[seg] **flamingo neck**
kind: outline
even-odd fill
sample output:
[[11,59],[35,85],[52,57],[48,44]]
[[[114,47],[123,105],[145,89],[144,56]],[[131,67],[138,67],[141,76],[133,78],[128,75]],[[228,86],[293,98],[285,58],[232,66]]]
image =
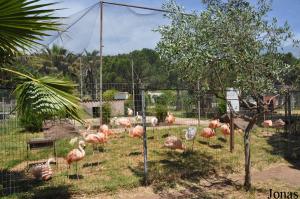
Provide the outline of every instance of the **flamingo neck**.
[[81,145],[79,145],[79,148],[80,152],[84,154],[85,152]]

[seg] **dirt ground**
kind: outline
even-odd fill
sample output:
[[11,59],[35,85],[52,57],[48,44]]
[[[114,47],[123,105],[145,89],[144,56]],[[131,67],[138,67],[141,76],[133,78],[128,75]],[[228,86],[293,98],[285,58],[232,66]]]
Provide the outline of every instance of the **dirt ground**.
[[[191,190],[169,190],[168,193],[155,193],[151,187],[141,187],[131,190],[122,190],[116,193],[112,194],[102,194],[91,196],[86,196],[82,195],[73,197],[75,199],[129,199],[171,199],[175,198],[179,199],[192,198],[203,198],[192,193],[191,194]],[[292,187],[300,187],[300,167],[289,164],[277,164],[265,170],[261,171],[253,171],[252,178],[253,184],[269,182],[271,183],[275,181],[279,184],[281,183],[290,185]],[[237,194],[232,192],[234,188],[229,186],[222,188],[222,192],[225,196],[230,194],[229,199],[231,196],[239,198],[248,198],[241,195],[242,193]],[[241,184],[243,180],[243,176],[235,176],[232,180]],[[265,198],[267,194],[263,193],[257,193],[254,198]],[[206,191],[214,191],[213,188],[217,192],[221,190],[220,187],[211,187]]]
[[272,167],[263,171],[258,172],[254,172],[252,177],[253,181],[264,181],[273,180],[280,181],[286,184],[288,184],[294,186],[299,186],[300,188],[300,167],[298,166],[282,164],[274,167]]

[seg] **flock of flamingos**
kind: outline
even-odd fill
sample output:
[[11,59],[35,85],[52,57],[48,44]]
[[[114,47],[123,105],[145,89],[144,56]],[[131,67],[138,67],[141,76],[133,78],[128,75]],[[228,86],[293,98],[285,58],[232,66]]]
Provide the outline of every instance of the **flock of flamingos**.
[[[78,179],[77,162],[85,158],[85,149],[86,143],[92,144],[94,149],[98,145],[107,143],[109,138],[115,134],[106,124],[101,125],[97,133],[88,133],[91,129],[91,124],[87,123],[88,127],[85,131],[80,133],[83,139],[78,142],[78,147],[70,151],[67,155],[65,159],[67,163],[69,168],[72,163],[76,163],[76,174]],[[113,123],[125,129],[125,130],[131,138],[139,138],[143,137],[144,133],[144,129],[142,125],[137,125],[133,127],[131,120],[128,118],[114,118]],[[222,124],[217,120],[211,120],[207,128],[202,129],[200,135],[208,140],[216,135],[216,129],[219,128],[224,137],[230,135],[230,128],[229,124]],[[31,172],[36,179],[44,180],[45,181],[51,179],[53,172],[50,166],[50,162],[54,162],[54,158],[50,158],[46,163],[37,165],[32,168]],[[165,138],[164,147],[174,150],[178,149],[181,150],[185,150],[186,148],[183,144],[181,139],[173,135],[169,135],[169,136]],[[274,127],[277,129],[284,127],[285,123],[280,119],[273,122],[270,120],[265,120],[261,125],[266,128]],[[196,136],[197,132],[196,127],[189,127],[185,132],[185,140],[194,140]],[[168,112],[165,120],[168,125],[173,125],[176,119],[172,113]],[[158,125],[158,120],[155,116],[151,120],[151,124],[153,128]],[[133,113],[132,110],[128,108],[128,115],[132,117]],[[74,144],[74,142],[77,142],[77,138],[70,140],[70,143]],[[136,120],[141,120],[141,116],[137,116]],[[240,128],[238,132],[242,132]]]

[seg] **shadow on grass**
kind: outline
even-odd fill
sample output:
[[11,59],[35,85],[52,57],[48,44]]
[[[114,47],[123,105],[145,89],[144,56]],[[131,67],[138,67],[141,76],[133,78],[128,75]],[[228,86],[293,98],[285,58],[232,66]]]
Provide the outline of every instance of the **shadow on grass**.
[[68,178],[72,180],[79,180],[84,179],[84,176],[79,174],[78,175],[76,174],[71,174],[73,175],[69,175]]
[[[203,190],[207,188],[206,186],[233,186],[235,183],[229,179],[218,174],[220,170],[220,162],[216,160],[211,156],[197,151],[191,151],[183,153],[175,151],[162,151],[158,154],[163,159],[148,162],[148,172],[147,185],[151,184],[156,192],[163,194],[163,198],[179,198],[167,191],[169,188],[173,188],[177,185],[183,186],[185,192],[181,198],[198,196],[195,198],[216,198],[221,196],[214,195]],[[144,176],[143,163],[136,167],[128,167],[134,174],[142,179],[141,183],[145,182]],[[227,173],[228,173],[234,170],[228,167]],[[207,182],[201,185],[200,181]]]
[[299,169],[300,169],[300,136],[294,135],[286,135],[282,133],[277,133],[268,138],[267,142],[272,146],[272,150],[265,150],[268,152],[272,154],[273,155],[277,155],[281,156],[294,166],[294,168]]
[[210,148],[215,149],[221,149],[225,147],[219,144],[215,144],[213,145],[208,145]]
[[46,182],[27,177],[23,171],[19,172],[4,170],[0,170],[0,197],[12,195],[18,198],[41,198],[45,199],[56,198],[71,198],[71,194],[70,194],[68,186],[50,187],[46,187],[51,180]]
[[137,156],[142,155],[142,152],[135,151],[137,152],[130,152],[128,156]]
[[100,161],[98,162],[92,162],[83,164],[82,168],[83,167],[84,168],[98,166],[104,163],[104,161]]
[[72,196],[69,190],[69,187],[64,185],[61,186],[49,187],[48,187],[41,189],[38,190],[34,192],[32,196],[29,198],[36,199],[61,199],[59,198],[63,199],[67,199],[72,198]]
[[222,142],[225,143],[228,141],[226,139],[222,137],[218,137],[217,139]]

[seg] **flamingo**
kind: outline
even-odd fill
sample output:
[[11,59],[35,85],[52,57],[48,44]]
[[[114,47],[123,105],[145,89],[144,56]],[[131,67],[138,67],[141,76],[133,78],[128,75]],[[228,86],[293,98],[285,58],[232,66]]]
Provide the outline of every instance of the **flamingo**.
[[77,179],[79,179],[78,175],[78,171],[77,167],[78,161],[82,160],[85,156],[85,149],[84,151],[85,146],[85,142],[81,140],[80,142],[79,140],[79,144],[78,149],[74,149],[69,152],[66,158],[67,164],[68,164],[68,168],[70,169],[70,165],[74,162],[76,163],[76,171]]
[[113,131],[109,129],[108,125],[104,124],[100,126],[99,131],[101,133],[103,133],[107,136],[109,136],[113,134]]
[[127,112],[128,116],[133,116],[133,110],[131,108],[127,108]]
[[[214,136],[215,136],[215,132],[214,129],[208,128],[204,128],[202,131],[201,136],[208,139]],[[208,146],[210,144],[208,140]]]
[[219,120],[219,119],[215,120],[211,120],[209,124],[209,128],[214,129],[219,128],[221,126]]
[[168,137],[167,137],[164,143],[164,147],[166,147],[173,150],[179,149],[181,150],[185,150],[185,146],[183,145],[181,140],[175,136],[170,136]]
[[168,111],[167,115],[166,119],[165,119],[168,124],[170,125],[174,123],[175,122],[175,118],[173,114],[169,112]]
[[266,120],[262,122],[262,126],[266,128],[272,127],[272,120]]
[[132,129],[129,133],[129,136],[132,137],[138,137],[138,138],[142,137],[144,133],[144,129],[143,126],[138,125]]
[[[263,127],[268,129],[273,126],[273,124],[272,120],[264,120],[262,123],[262,125]],[[269,134],[269,132],[266,133]]]
[[153,135],[154,133],[154,127],[157,126],[158,122],[158,119],[155,117],[154,116],[151,120],[151,124],[153,128]]
[[281,119],[279,119],[275,121],[274,120],[273,127],[276,128],[276,132],[279,132],[279,129],[284,128],[285,124],[285,122]]
[[125,132],[128,131],[126,130],[132,126],[131,122],[129,118],[121,118],[116,121],[117,125],[122,126],[125,130]]
[[140,123],[142,120],[142,116],[140,116],[138,112],[136,112],[136,116],[135,119],[136,123]]
[[229,124],[225,124],[221,125],[220,129],[221,127],[221,132],[222,132],[226,140],[226,136],[229,135],[230,135],[230,129]]
[[37,179],[41,180],[46,181],[52,178],[52,175],[53,173],[51,168],[50,165],[51,162],[55,162],[55,160],[54,158],[50,158],[45,164],[41,164],[34,166],[31,170],[32,175]]
[[194,142],[197,130],[197,128],[195,127],[188,127],[187,131],[186,129],[185,132],[185,139],[189,141],[192,140],[193,140],[192,148],[192,152],[193,150]]
[[[144,130],[143,126],[138,125],[133,128],[133,129],[129,131],[129,136],[133,138],[141,138],[144,134]],[[141,149],[143,155],[144,152],[143,149]]]

